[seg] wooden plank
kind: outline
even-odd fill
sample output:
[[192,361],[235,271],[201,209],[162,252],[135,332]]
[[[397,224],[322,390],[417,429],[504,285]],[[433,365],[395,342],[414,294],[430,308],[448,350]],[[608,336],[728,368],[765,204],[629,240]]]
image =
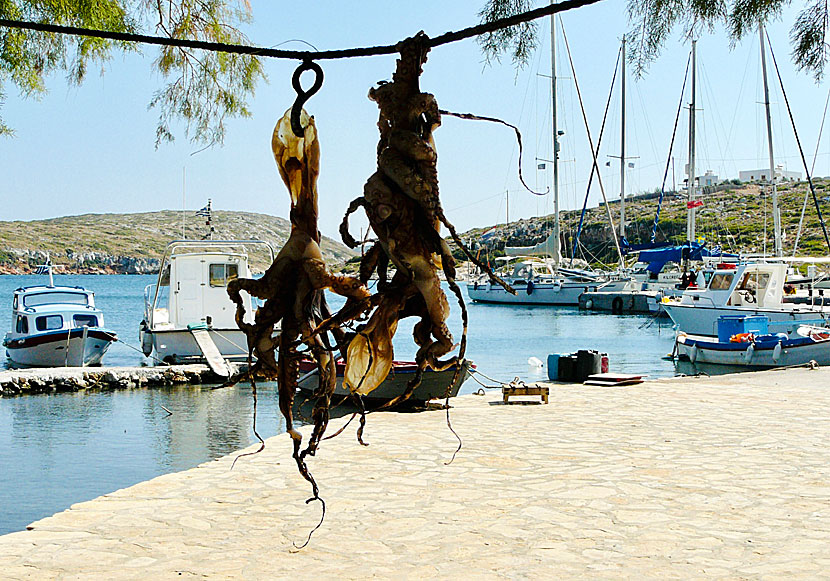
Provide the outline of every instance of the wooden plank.
[[620,374],[614,373],[601,373],[591,375],[587,378],[590,380],[595,380],[607,382],[615,382],[637,380],[641,380],[649,375]]
[[228,365],[210,336],[208,330],[204,329],[190,329],[190,331],[203,354],[211,370],[216,374],[223,377],[227,377],[231,374]]
[[643,383],[643,379],[634,379],[618,381],[605,381],[588,379],[582,384],[588,385],[611,387],[634,385],[636,384]]

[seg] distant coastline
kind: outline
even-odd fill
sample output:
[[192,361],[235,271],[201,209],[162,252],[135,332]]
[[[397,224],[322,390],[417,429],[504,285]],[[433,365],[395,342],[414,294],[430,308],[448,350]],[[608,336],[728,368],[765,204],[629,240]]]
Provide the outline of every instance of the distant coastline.
[[[79,274],[157,274],[159,262],[169,242],[180,239],[200,240],[208,232],[204,217],[195,216],[195,212],[167,211],[127,214],[89,214],[31,221],[0,221],[0,274],[15,275],[32,274],[38,265],[50,260],[52,264],[62,267],[56,273]],[[213,238],[221,240],[261,240],[269,243],[276,253],[287,240],[291,224],[284,218],[257,213],[217,210],[212,213]],[[333,239],[323,237],[321,246],[325,260],[335,268],[358,254]],[[253,272],[263,272],[271,263],[268,251],[250,249],[250,264]]]

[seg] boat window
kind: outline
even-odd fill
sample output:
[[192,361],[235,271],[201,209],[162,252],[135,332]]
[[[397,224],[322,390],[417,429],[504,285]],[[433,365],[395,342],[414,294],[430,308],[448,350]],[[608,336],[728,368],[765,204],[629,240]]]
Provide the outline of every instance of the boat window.
[[53,304],[57,303],[64,304],[71,304],[88,305],[88,298],[87,294],[78,292],[53,291],[33,294],[24,295],[23,300],[24,306],[31,307],[48,304]]
[[28,321],[27,317],[23,316],[18,316],[16,324],[16,332],[21,333],[28,333]]
[[770,274],[766,272],[752,272],[746,274],[741,282],[740,289],[743,290],[748,290],[765,289],[769,283]]
[[163,286],[170,286],[170,266],[169,264],[165,267],[158,285]]
[[73,323],[75,327],[96,327],[98,324],[98,320],[96,315],[86,314],[74,314],[73,317]]
[[210,284],[211,287],[226,287],[229,281],[238,278],[238,264],[210,264],[209,268]]
[[60,315],[48,315],[35,318],[36,327],[38,331],[56,330],[63,328],[63,317]]
[[710,290],[728,290],[731,286],[734,277],[734,273],[715,273],[712,277],[709,287]]

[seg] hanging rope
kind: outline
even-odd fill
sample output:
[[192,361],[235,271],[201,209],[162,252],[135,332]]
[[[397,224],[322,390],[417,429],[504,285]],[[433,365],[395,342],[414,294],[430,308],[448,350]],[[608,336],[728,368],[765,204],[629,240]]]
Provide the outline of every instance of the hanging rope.
[[828,249],[830,250],[830,240],[817,197],[811,175],[796,128],[794,119],[787,95],[784,89],[783,81],[778,67],[776,58],[769,39],[768,33],[765,33],[770,52],[788,112],[792,127],[807,179],[817,212],[817,214]]
[[[0,26],[7,27],[78,36],[84,36],[136,43],[198,49],[217,52],[296,60],[324,60],[396,54],[400,51],[396,44],[380,46],[322,51],[298,51],[174,38],[91,29],[86,28],[0,18]],[[512,16],[473,26],[454,32],[448,32],[427,41],[427,46],[431,48],[485,34],[562,12],[597,3],[601,0],[566,0]]]

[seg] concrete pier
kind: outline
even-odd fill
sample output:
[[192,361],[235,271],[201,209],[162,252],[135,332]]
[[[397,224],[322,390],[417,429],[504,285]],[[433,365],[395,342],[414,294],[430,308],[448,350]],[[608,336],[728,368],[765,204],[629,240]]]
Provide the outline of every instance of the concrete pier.
[[[320,503],[305,504],[310,486],[297,474],[287,434],[268,439],[264,452],[233,461],[236,454],[181,473],[164,476],[75,506],[31,525],[31,530],[0,536],[0,571],[5,579],[367,579],[371,578],[650,579],[808,579],[827,578],[830,560],[830,369],[797,369],[703,378],[662,379],[620,389],[551,383],[549,405],[502,405],[499,391],[453,399],[452,424],[465,443],[455,460],[448,464],[457,446],[443,411],[370,414],[363,447],[355,441],[353,428],[324,443],[309,465],[328,507],[327,517],[306,548],[295,551],[320,519]],[[332,421],[332,433],[343,422]]]
[[128,389],[138,387],[180,384],[220,383],[225,379],[216,375],[204,364],[145,367],[72,367],[5,370],[0,371],[0,396],[75,391],[90,389]]

